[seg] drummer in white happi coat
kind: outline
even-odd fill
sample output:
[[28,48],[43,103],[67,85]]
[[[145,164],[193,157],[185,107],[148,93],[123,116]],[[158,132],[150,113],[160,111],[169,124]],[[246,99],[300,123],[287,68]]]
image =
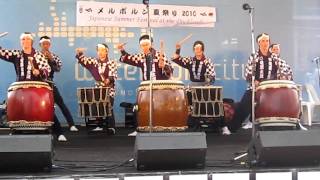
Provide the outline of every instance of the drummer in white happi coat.
[[[245,76],[248,83],[248,87],[241,100],[238,104],[237,108],[235,112],[234,118],[232,121],[231,130],[235,131],[240,128],[244,120],[251,114],[252,94],[252,84],[251,84],[253,75],[255,78],[255,87],[259,86],[260,83],[267,80],[293,80],[293,75],[291,67],[282,59],[278,55],[273,53],[269,51],[270,43],[270,37],[267,33],[263,33],[257,36],[256,41],[259,47],[255,54],[251,54],[247,63],[245,71]],[[243,127],[246,128],[253,125],[249,122],[249,126]]]
[[[194,55],[193,57],[184,57],[180,56],[181,46],[180,42],[176,44],[176,51],[173,57],[172,61],[176,63],[180,66],[188,70],[190,74],[190,80],[192,85],[198,85],[202,86],[206,85],[210,85],[214,83],[216,74],[215,72],[214,65],[211,60],[211,59],[207,57],[204,55],[204,51],[205,47],[203,42],[201,41],[195,41],[193,45],[193,49]],[[223,135],[230,135],[231,133],[226,125],[224,119],[222,119],[219,125],[220,125],[222,132]],[[189,100],[190,102],[190,97]]]

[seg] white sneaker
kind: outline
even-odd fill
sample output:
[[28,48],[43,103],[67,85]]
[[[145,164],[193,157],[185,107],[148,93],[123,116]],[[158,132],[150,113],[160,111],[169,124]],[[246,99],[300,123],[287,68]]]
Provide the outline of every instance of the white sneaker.
[[251,129],[253,125],[252,122],[248,121],[244,126],[241,127],[244,129]]
[[71,126],[70,129],[71,132],[78,132],[79,131],[77,127],[73,126]]
[[104,129],[101,127],[97,127],[92,130],[93,131],[102,131]]
[[108,128],[108,130],[111,134],[115,135],[116,133],[116,132],[115,128]]
[[307,131],[309,130],[305,127],[299,122],[298,125],[300,129],[301,130]]
[[231,133],[227,126],[225,126],[221,129],[222,131],[222,135],[231,135]]
[[61,142],[66,142],[67,140],[65,136],[61,134],[61,135],[58,136],[58,141]]
[[135,131],[129,134],[127,135],[130,136],[136,136],[137,135],[137,131]]
[[202,124],[201,127],[204,128],[208,128],[208,125],[204,124]]

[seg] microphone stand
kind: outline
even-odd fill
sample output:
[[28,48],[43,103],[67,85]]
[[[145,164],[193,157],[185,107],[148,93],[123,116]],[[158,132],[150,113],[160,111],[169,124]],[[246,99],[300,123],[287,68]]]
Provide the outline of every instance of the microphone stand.
[[256,163],[255,149],[254,145],[256,140],[256,131],[255,112],[255,92],[256,88],[255,85],[256,65],[255,58],[256,60],[255,52],[255,48],[254,43],[255,45],[254,36],[254,26],[253,24],[254,8],[250,8],[249,11],[250,18],[251,36],[252,53],[253,59],[252,68],[251,85],[252,89],[251,104],[251,110],[252,130],[252,135],[251,140],[249,144],[249,147],[247,152],[244,156],[248,155],[248,159],[250,167],[254,166]]
[[[256,65],[255,61],[254,62],[252,66],[252,78],[251,82],[252,92],[251,111],[252,125],[252,138],[256,137],[255,136],[256,129],[255,124],[255,75]],[[250,18],[251,36],[251,40],[252,54],[254,59],[253,60],[255,60],[255,49],[254,30],[254,24],[253,20],[254,12],[254,8],[250,8],[249,11]]]
[[250,21],[251,37],[251,53],[253,57],[254,62],[252,64],[252,72],[251,85],[252,89],[251,100],[251,109],[252,127],[252,137],[249,145],[249,149],[246,153],[240,155],[234,158],[233,160],[237,160],[243,157],[248,156],[249,156],[248,160],[252,160],[252,150],[250,150],[253,146],[254,140],[256,135],[255,118],[255,73],[256,69],[255,54],[255,47],[254,24],[253,20],[254,14],[254,8],[253,8],[249,6],[248,9],[243,8],[245,9],[243,10],[249,10]]
[[[152,48],[151,46],[149,54],[147,57],[148,60],[149,58],[149,71],[150,69],[149,76],[150,80],[149,89],[149,133],[152,133],[153,125],[153,89],[152,91],[153,83],[153,68],[152,70],[153,64],[153,55]],[[150,18],[150,13],[149,0],[143,0],[143,4],[145,4],[147,9],[147,21],[148,25],[147,26],[147,30],[149,37],[149,39],[152,45],[151,36]]]
[[319,58],[315,60],[315,62],[317,66],[318,76],[318,80],[319,82],[318,83],[320,88],[320,74],[319,69],[320,71],[319,66]]

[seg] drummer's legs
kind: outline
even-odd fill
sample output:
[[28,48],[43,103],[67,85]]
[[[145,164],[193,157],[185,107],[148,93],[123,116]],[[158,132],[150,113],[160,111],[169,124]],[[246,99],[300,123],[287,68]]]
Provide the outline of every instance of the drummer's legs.
[[63,134],[63,131],[60,123],[55,113],[54,115],[54,119],[53,130],[53,134],[54,132],[57,136],[58,141],[64,142],[68,140],[66,138]]
[[106,124],[106,128],[107,126],[108,133],[114,135],[116,133],[115,126],[115,122],[113,110],[114,98],[110,97],[111,109],[111,116],[104,118],[96,118],[96,127],[92,130],[95,131],[101,131],[103,130],[103,126],[105,122]]
[[219,118],[218,122],[219,126],[221,129],[222,136],[223,135],[230,135],[231,133],[225,121],[224,117],[220,117],[222,118]]
[[53,85],[53,89],[54,99],[55,103],[59,106],[63,114],[66,119],[66,121],[67,121],[70,128],[70,130],[74,131],[78,131],[78,130],[75,126],[73,118],[69,110],[65,104],[61,95],[60,94],[59,90],[58,89],[55,85]]
[[111,116],[106,119],[108,120],[107,123],[108,130],[110,134],[114,134],[116,133],[115,128],[115,121],[113,109],[114,99],[113,97],[110,97],[111,107]]
[[[232,120],[230,125],[230,129],[231,131],[235,131],[239,129],[241,126],[243,122],[251,113],[252,95],[252,91],[247,89],[243,96],[236,109],[235,114]],[[250,120],[251,122],[251,119]]]

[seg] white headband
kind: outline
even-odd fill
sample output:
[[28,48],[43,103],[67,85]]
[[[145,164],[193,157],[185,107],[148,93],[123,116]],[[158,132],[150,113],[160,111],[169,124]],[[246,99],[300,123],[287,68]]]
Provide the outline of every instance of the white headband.
[[200,44],[196,44],[194,47],[194,48],[198,46],[201,47],[203,46]]
[[33,38],[32,34],[26,33],[22,33],[20,36],[20,40],[21,40],[26,37],[29,37],[32,41],[33,39]]
[[142,39],[140,42],[139,41],[140,45],[144,43],[148,43],[151,44],[151,40],[149,39]]
[[97,48],[101,48],[108,49],[105,45],[101,44],[97,44]]
[[280,46],[280,44],[274,44],[273,47],[276,46]]
[[271,37],[268,35],[263,33],[258,39],[258,43],[262,38],[268,37],[267,38]]
[[51,40],[50,39],[46,39],[44,38],[40,40],[39,43],[47,42],[51,43]]

